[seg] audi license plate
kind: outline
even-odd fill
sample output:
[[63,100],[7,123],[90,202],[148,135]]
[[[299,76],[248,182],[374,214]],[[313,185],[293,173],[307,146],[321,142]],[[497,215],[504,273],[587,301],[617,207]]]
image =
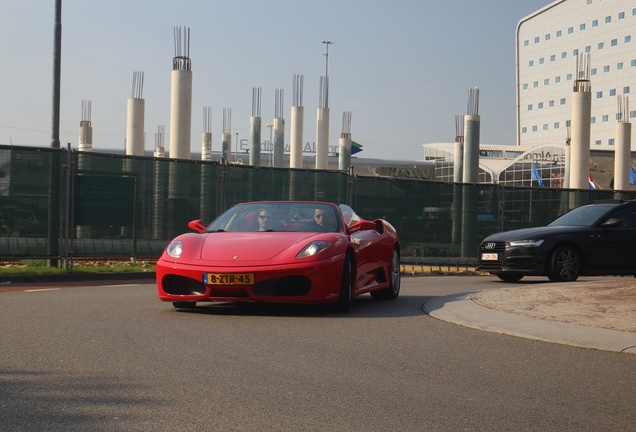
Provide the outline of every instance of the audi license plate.
[[241,274],[226,274],[204,273],[203,276],[203,283],[207,285],[254,285],[254,274],[249,273]]
[[481,258],[481,260],[486,261],[494,261],[498,260],[498,254],[496,253],[482,253]]

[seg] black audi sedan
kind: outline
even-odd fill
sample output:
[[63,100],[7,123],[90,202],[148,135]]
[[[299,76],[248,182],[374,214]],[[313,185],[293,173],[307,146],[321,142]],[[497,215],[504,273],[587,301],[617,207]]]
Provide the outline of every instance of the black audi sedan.
[[480,244],[477,270],[490,273],[507,282],[516,282],[529,275],[544,276],[555,282],[575,281],[581,275],[636,275],[636,201],[612,201],[602,201],[576,208],[564,214],[545,226],[495,233],[485,238]]

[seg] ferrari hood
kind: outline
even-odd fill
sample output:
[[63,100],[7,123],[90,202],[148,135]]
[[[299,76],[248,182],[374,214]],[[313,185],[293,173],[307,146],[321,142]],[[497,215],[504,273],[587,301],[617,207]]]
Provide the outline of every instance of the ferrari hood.
[[318,234],[304,232],[230,233],[208,233],[201,244],[200,257],[203,261],[230,262],[237,263],[242,262],[267,261],[288,250],[296,249],[295,254]]

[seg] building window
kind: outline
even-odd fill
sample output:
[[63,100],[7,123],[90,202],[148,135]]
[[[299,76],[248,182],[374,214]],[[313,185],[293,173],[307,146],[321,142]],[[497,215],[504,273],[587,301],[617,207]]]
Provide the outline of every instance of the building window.
[[573,79],[573,75],[570,73],[566,75],[566,79],[567,81],[571,81]]
[[538,127],[535,125],[533,125],[532,128],[532,132],[536,132],[538,131]]
[[551,35],[549,33],[545,35],[545,40],[548,41],[551,39]]
[[534,81],[533,83],[533,87],[536,88],[540,87],[539,86],[539,85],[538,81]]
[[623,87],[623,94],[629,94],[630,92],[630,86],[627,86]]
[[565,126],[567,127],[571,127],[571,120],[567,120]]
[[604,123],[609,121],[609,116],[607,115],[603,115],[602,118],[602,122]]
[[619,12],[618,17],[619,20],[621,20],[625,18],[625,12],[623,11],[621,12]]
[[614,138],[610,138],[608,141],[608,143],[611,147],[612,146],[615,144],[615,140]]
[[561,58],[563,59],[567,58],[567,52],[562,52],[561,54]]
[[578,56],[579,52],[579,49],[574,49],[572,54],[574,55],[572,56],[576,56],[574,57]]
[[558,76],[556,77],[555,78],[555,83],[559,83],[561,82],[561,78],[562,77]]
[[543,109],[544,104],[543,102],[539,102],[538,105],[538,109]]
[[631,67],[636,67],[636,59],[632,59],[634,60],[631,60]]
[[619,62],[618,64],[617,62],[617,70],[622,70],[624,66],[623,62]]
[[606,24],[611,23],[611,16],[606,16],[605,18],[605,22]]
[[569,27],[567,31],[568,34],[572,34],[573,32],[573,27]]
[[527,133],[527,127],[522,127],[522,133],[525,134]]
[[626,35],[624,39],[625,44],[626,43],[630,43],[632,39],[631,35]]
[[529,84],[525,83],[523,85],[523,90],[527,90],[528,89],[528,85]]
[[604,66],[603,69],[604,73],[608,73],[610,70],[610,66],[608,65]]
[[595,140],[595,145],[599,145],[600,147],[601,143],[601,140]]
[[596,19],[592,21],[592,27],[597,27],[599,22],[598,23],[598,19]]
[[525,40],[523,44],[525,48],[526,47],[529,46],[529,40]]
[[604,48],[604,42],[599,42],[597,48],[599,50],[603,50]]
[[534,110],[533,109],[533,105],[531,104],[530,104],[527,106],[527,110],[530,111]]
[[595,124],[596,120],[594,116],[590,119],[591,124]]
[[589,45],[585,47],[585,53],[590,53],[591,51],[591,45],[590,47]]
[[583,23],[581,24],[580,25],[580,31],[584,31],[586,29],[586,25],[587,24]]
[[550,84],[550,80],[548,79],[544,79],[544,86],[548,86]]
[[544,59],[542,56],[539,60],[539,64],[544,64]]
[[630,118],[636,118],[636,110],[634,111],[630,111],[630,115],[629,113]]
[[601,91],[597,91],[596,96],[597,99],[601,99],[603,96],[603,92]]
[[559,122],[554,122],[553,128],[555,129],[559,129],[560,125]]
[[547,124],[543,124],[543,130],[546,131],[548,130],[548,124],[546,123]]
[[554,100],[550,100],[549,103],[549,107],[553,107],[555,106],[555,102]]
[[591,75],[593,76],[597,75],[597,68],[592,68],[591,71]]
[[532,60],[530,60],[528,65],[530,66],[528,67],[533,67],[534,63],[534,61]]
[[563,31],[559,30],[556,32],[556,36],[557,38],[562,36],[562,32]]
[[615,96],[616,94],[616,89],[610,89],[609,94],[611,96]]
[[612,39],[611,41],[611,45],[612,47],[617,46],[617,39]]
[[622,114],[620,113],[616,113],[616,116],[615,117],[616,121],[621,121],[622,119]]
[[539,37],[535,37],[534,42],[536,44],[538,44],[540,42],[540,38]]
[[566,98],[561,98],[560,101],[560,105],[565,105],[566,103]]
[[556,56],[554,55],[550,55],[550,61],[553,62],[556,60]]

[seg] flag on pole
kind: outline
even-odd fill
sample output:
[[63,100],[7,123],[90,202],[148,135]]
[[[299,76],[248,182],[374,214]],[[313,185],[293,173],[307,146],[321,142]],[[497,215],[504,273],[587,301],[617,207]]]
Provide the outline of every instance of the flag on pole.
[[351,153],[352,155],[362,151],[362,145],[352,140],[351,145]]
[[543,182],[534,163],[532,163],[532,179],[537,181],[539,187],[544,187]]
[[633,166],[630,165],[630,184],[632,185],[636,185],[636,171]]
[[589,183],[589,189],[596,189],[596,186],[592,176],[590,172],[589,175],[589,179],[588,177]]

